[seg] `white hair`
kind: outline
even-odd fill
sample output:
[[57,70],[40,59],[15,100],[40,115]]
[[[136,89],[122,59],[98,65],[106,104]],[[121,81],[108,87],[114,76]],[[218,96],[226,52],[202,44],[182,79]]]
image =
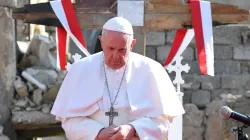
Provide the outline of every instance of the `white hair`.
[[[120,33],[122,34],[126,37],[129,42],[127,43],[131,45],[133,38],[134,40],[133,34],[131,35],[132,34]],[[109,30],[103,29],[102,32],[102,37],[105,36],[106,31],[111,31]],[[115,31],[114,30],[114,32],[115,32]]]

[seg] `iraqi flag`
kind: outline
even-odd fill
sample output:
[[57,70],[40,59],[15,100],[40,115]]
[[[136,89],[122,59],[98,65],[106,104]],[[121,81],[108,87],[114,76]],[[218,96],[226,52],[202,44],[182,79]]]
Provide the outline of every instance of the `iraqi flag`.
[[56,1],[50,1],[50,4],[54,12],[61,23],[63,27],[57,27],[56,32],[57,30],[57,62],[58,68],[60,68],[62,70],[66,70],[67,58],[66,53],[67,49],[67,37],[69,36],[75,43],[78,48],[87,56],[91,55],[90,54],[87,49],[82,32],[80,28],[74,8],[72,2],[71,4],[71,0],[58,0]]
[[191,11],[192,19],[193,29],[181,29],[177,30],[176,36],[169,54],[164,66],[166,66],[174,61],[176,57],[181,55],[192,39],[194,35],[196,37],[195,38],[197,53],[199,63],[200,73],[206,75],[214,76],[214,53],[213,40],[212,23],[211,6],[210,2],[204,1],[194,0],[190,0],[189,2]]

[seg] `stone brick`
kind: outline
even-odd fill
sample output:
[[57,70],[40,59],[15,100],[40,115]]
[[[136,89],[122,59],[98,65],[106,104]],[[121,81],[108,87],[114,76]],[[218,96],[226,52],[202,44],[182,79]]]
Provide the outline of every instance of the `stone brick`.
[[204,112],[200,110],[193,104],[186,104],[185,103],[184,108],[186,112],[183,116],[183,140],[202,140],[203,138],[204,128],[202,127],[204,120]]
[[199,89],[201,85],[201,77],[197,75],[183,75],[184,84],[182,85],[181,86],[185,89]]
[[[250,29],[250,26],[248,25],[240,24],[242,25],[236,24],[238,25],[232,25],[218,26],[213,28],[213,34],[214,44],[223,44],[227,45],[238,44],[242,44],[242,32]],[[167,32],[167,43],[171,44],[173,43],[176,32],[176,30],[171,31]],[[193,38],[190,44],[195,44],[195,39]]]
[[233,58],[236,60],[250,60],[250,47],[246,47],[241,46],[237,47],[234,47],[234,53]]
[[239,60],[238,63],[240,63],[241,67],[241,73],[245,74],[249,74],[250,72],[250,62],[248,61],[243,61],[239,62]]
[[244,96],[240,97],[238,97],[236,101],[235,99],[235,103],[233,105],[233,109],[236,111],[243,113],[243,114],[250,115],[250,99],[248,98],[244,98]]
[[192,92],[195,92],[192,90],[184,90],[183,103],[184,104],[192,103],[191,102],[191,98]]
[[[169,54],[171,47],[168,45],[163,46],[157,47],[157,61],[162,62],[160,63],[164,63]],[[186,49],[181,56],[183,57],[183,60],[194,60],[194,49],[190,47],[187,47]]]
[[242,0],[238,1],[230,0],[207,0],[205,1],[210,1],[211,2],[224,4],[231,5],[239,6],[239,8],[244,9],[250,9],[250,1],[248,0]]
[[218,60],[214,62],[215,74],[237,74],[241,73],[241,68],[240,70],[241,66],[240,63],[236,61],[226,60]]
[[220,88],[221,86],[220,76],[215,76],[213,77],[206,75],[202,76],[201,77],[201,85],[202,89],[207,89],[211,90]]
[[[0,0],[0,6],[3,7],[13,7],[11,8],[16,7],[17,7],[17,0]],[[18,1],[19,1],[20,0],[18,0]]]
[[146,49],[146,56],[150,58],[155,60],[156,58],[156,48],[155,47],[151,47],[147,46]]
[[[202,126],[204,117],[204,112],[199,110],[195,104],[186,104],[185,103],[184,108],[186,112],[183,117],[183,125],[189,126],[200,127]],[[190,119],[191,118],[193,119]]]
[[226,130],[223,129],[224,125],[223,124],[223,118],[218,116],[221,106],[225,105],[225,102],[218,100],[216,100],[207,105],[205,114],[206,114],[207,119],[206,124],[205,139],[208,140],[219,140],[226,139],[223,137],[223,133],[225,133],[225,131],[230,131],[230,129]]
[[[241,65],[240,63],[236,61],[224,60],[217,60],[214,62],[215,74],[240,74],[241,72]],[[184,59],[183,64],[188,63],[190,67],[190,70],[188,74],[200,74],[199,64],[198,61],[193,61],[185,60]]]
[[176,30],[169,30],[171,31],[167,31],[166,34],[166,43],[168,44],[172,44],[173,43],[176,32]]
[[184,60],[183,60],[182,64],[186,64],[186,63],[190,66],[190,70],[189,70],[188,74],[200,74],[200,71],[198,61]]
[[203,108],[209,103],[210,103],[211,99],[211,95],[210,91],[204,90],[196,90],[196,91],[192,93],[191,102],[195,104],[196,105],[198,106],[196,107]]
[[211,91],[211,96],[212,100],[216,100],[217,99],[221,100],[222,98],[223,97],[225,96],[223,95],[229,95],[229,94],[233,95],[237,95],[238,93],[238,91],[236,90],[232,90],[220,89],[216,89]]
[[16,32],[17,36],[17,40],[20,41],[27,41],[28,39],[29,32],[28,27],[29,29],[29,24],[28,23],[24,23],[21,21],[17,21],[17,34]]
[[[166,42],[169,44],[171,44],[175,41],[174,40],[176,34],[176,30],[170,30],[172,31],[168,31],[166,34],[167,38]],[[195,44],[195,39],[191,39],[193,40],[189,43],[192,45]]]
[[225,89],[233,89],[246,88],[250,86],[249,83],[250,85],[250,75],[246,74],[242,75],[223,75],[221,76],[221,80],[222,88]]
[[250,98],[250,90],[246,90],[244,94],[244,95],[246,98]]
[[187,47],[184,51],[182,55],[180,55],[184,57],[182,58],[185,60],[194,60],[194,48],[190,47]]
[[27,4],[29,4],[29,0],[16,0],[17,6],[18,7],[22,7]]
[[247,80],[246,83],[245,89],[246,89],[250,90],[250,80]]
[[159,46],[161,47],[157,47],[157,61],[161,63],[162,65],[164,63],[170,51],[170,47],[168,46]]
[[196,128],[198,127],[189,126],[185,126],[184,124],[183,129],[183,140],[203,140],[203,138],[204,128],[202,127]]
[[241,35],[242,31],[249,30],[250,25],[227,25],[225,26],[218,26],[213,28],[213,33],[214,37],[213,35],[214,43],[217,44],[229,44],[227,45],[236,44],[241,44],[242,42]]
[[156,46],[160,45],[164,45],[165,43],[165,32],[163,31],[150,30],[146,31],[146,44],[149,45]]
[[215,45],[214,48],[214,59],[217,60],[226,60],[230,59],[230,61],[233,57],[233,47],[229,46],[221,45]]
[[176,74],[177,73],[173,72],[170,73],[166,70],[169,75],[169,76],[172,82],[175,78]]

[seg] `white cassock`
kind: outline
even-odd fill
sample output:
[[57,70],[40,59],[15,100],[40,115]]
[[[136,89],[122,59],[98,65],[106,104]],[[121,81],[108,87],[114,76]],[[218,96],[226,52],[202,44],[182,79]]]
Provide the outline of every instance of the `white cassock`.
[[[184,112],[181,102],[177,96],[175,89],[168,75],[163,67],[157,62],[141,55],[130,52],[125,75],[119,90],[120,84],[125,67],[125,66],[118,70],[113,70],[105,65],[108,83],[111,96],[111,101],[113,101],[118,90],[119,92],[114,107],[118,114],[118,116],[114,117],[114,125],[132,124],[141,140],[162,140],[167,137],[172,119],[168,116],[178,116],[183,114]],[[109,125],[109,117],[105,116],[105,112],[108,112],[110,107],[110,100],[107,85],[106,87],[103,64],[103,52],[100,52],[93,55],[86,57],[72,65],[60,89],[51,112],[53,114],[62,121],[62,126],[69,140],[94,140],[100,130]]]

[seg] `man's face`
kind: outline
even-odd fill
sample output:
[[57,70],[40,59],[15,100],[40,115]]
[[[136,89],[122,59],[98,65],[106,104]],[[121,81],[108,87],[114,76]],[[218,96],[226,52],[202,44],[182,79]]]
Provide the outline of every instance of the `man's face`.
[[105,62],[108,66],[115,70],[120,68],[124,66],[126,64],[128,57],[129,52],[131,52],[132,48],[136,41],[131,39],[126,35],[118,32],[110,31],[105,31],[105,32],[104,36],[100,37],[99,37],[104,54]]

